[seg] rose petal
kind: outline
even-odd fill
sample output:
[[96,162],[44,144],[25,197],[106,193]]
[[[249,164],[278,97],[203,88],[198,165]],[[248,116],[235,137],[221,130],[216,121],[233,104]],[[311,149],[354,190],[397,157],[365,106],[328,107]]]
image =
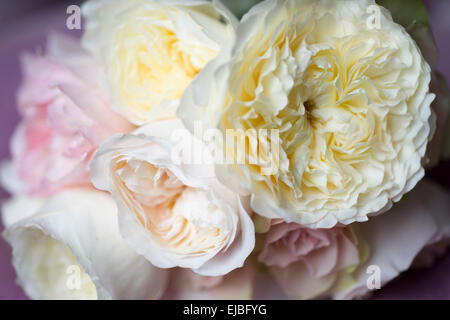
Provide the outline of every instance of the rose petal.
[[[51,239],[55,243],[59,243],[68,247],[78,263],[89,276],[96,288],[96,295],[101,299],[148,299],[157,298],[163,293],[168,277],[167,271],[155,268],[142,257],[136,254],[122,239],[118,230],[115,204],[109,196],[101,192],[91,189],[73,189],[56,195],[43,205],[34,215],[10,225],[5,232],[5,237],[13,248],[13,263],[17,271],[20,283],[31,298],[38,299],[44,297],[56,299],[63,299],[66,294],[71,298],[74,293],[64,288],[66,277],[56,274],[50,274],[55,277],[48,282],[36,272],[43,264],[39,259],[46,259],[39,256],[31,256],[30,248],[41,239]],[[58,288],[62,288],[62,296],[48,296]],[[52,261],[47,258],[45,266],[51,265]],[[35,249],[36,254],[46,253]]]

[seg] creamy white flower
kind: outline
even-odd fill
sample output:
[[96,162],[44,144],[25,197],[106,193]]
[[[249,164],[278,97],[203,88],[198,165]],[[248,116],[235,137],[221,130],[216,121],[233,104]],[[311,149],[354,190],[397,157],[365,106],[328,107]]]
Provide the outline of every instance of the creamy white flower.
[[[367,216],[385,211],[423,177],[424,171],[421,164],[430,134],[430,104],[435,96],[429,93],[430,69],[413,40],[401,26],[393,22],[389,13],[372,0],[344,0],[340,1],[320,0],[267,0],[252,8],[243,18],[237,29],[237,39],[205,67],[184,93],[178,115],[192,132],[195,120],[201,120],[206,127],[247,130],[279,129],[280,152],[265,153],[279,163],[276,174],[264,175],[259,164],[231,164],[224,170],[219,166],[221,181],[241,194],[252,194],[252,208],[258,213],[269,218],[282,218],[288,222],[296,222],[310,227],[329,228],[340,222],[344,224],[368,220]],[[369,5],[380,10],[380,28],[370,25]],[[252,157],[250,148],[237,151]],[[259,139],[260,146],[268,145],[264,139]]]
[[30,298],[35,299],[147,299],[158,298],[163,294],[168,281],[168,274],[166,270],[156,268],[141,256],[137,255],[131,247],[121,238],[117,223],[117,209],[115,203],[108,194],[92,189],[74,189],[63,192],[48,199],[25,197],[12,198],[3,208],[3,219],[6,229],[4,236],[13,248],[13,264],[18,276],[18,281]]
[[178,105],[179,100],[185,88],[208,61],[215,57],[222,43],[229,41],[234,34],[235,19],[219,1],[193,0],[112,0],[93,0],[85,3],[82,10],[86,20],[85,31],[82,40],[83,45],[105,64],[108,88],[113,101],[113,107],[130,121],[139,125],[151,120],[173,116]]
[[[196,165],[185,161],[192,146],[208,153],[199,140],[193,138],[179,120],[166,120],[148,124],[129,135],[116,135],[106,140],[97,153],[91,166],[93,183],[98,189],[110,191],[119,206],[119,227],[122,235],[138,253],[143,255],[154,265],[161,268],[181,267],[193,269],[196,273],[212,276],[223,275],[241,266],[254,247],[254,229],[253,224],[239,197],[221,184],[215,179],[213,162],[203,162]],[[179,158],[175,159],[175,149]],[[184,137],[182,141],[177,139]]]

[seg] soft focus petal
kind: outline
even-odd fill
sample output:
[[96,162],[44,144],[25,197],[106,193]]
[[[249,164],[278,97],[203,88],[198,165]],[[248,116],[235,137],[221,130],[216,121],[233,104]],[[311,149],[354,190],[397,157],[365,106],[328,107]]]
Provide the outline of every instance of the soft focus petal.
[[108,100],[99,83],[103,73],[102,67],[86,52],[81,47],[77,40],[62,35],[52,34],[49,38],[45,54],[25,54],[21,60],[24,81],[18,91],[18,107],[22,120],[18,126],[11,141],[12,160],[2,170],[2,184],[13,194],[24,193],[36,196],[47,196],[53,194],[66,187],[90,185],[89,163],[95,151],[102,140],[115,133],[131,131],[134,127],[123,118],[111,110]]
[[356,298],[365,296],[369,290],[366,285],[369,274],[365,273],[369,265],[377,265],[381,271],[381,282],[382,286],[409,268],[417,254],[425,247],[450,236],[450,200],[448,196],[448,192],[432,182],[425,180],[418,185],[406,198],[393,207],[388,215],[379,216],[366,223],[360,224],[361,234],[370,247],[370,256],[366,263],[359,267],[356,272],[357,283],[344,291],[335,294],[335,298],[342,299]]
[[212,299],[223,300],[246,300],[251,299],[253,291],[254,271],[251,264],[249,263],[242,268],[237,269],[223,276],[217,277],[207,277],[198,275],[187,269],[176,269],[172,271],[170,283],[167,294],[163,297],[167,299],[208,300]]
[[2,206],[2,222],[4,227],[7,228],[17,222],[21,220],[29,217],[35,214],[42,206],[46,202],[46,198],[32,197],[22,195],[18,195],[6,201]]
[[[107,194],[91,189],[73,189],[54,196],[32,215],[9,226],[4,235],[13,248],[13,263],[18,275],[18,281],[32,299],[89,299],[93,298],[106,299],[154,299],[162,295],[168,278],[167,271],[155,268],[142,257],[138,255],[122,239],[118,230],[115,204]],[[67,286],[70,275],[67,268],[79,265],[83,269],[81,290],[71,289]],[[21,206],[15,206],[19,211]]]
[[330,229],[311,229],[298,224],[281,222],[273,225],[265,235],[265,242],[258,257],[258,261],[266,265],[287,296],[299,299],[306,299],[327,297],[331,289],[336,286],[342,274],[346,269],[358,266],[361,262],[359,248],[360,244],[356,236],[355,230],[356,226],[348,226],[344,228],[337,227]]

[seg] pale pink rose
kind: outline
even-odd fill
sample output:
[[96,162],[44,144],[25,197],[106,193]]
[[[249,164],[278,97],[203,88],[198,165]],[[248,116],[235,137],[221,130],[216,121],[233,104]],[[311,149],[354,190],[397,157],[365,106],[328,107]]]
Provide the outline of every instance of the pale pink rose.
[[381,215],[366,223],[360,224],[359,232],[369,247],[369,254],[365,262],[359,265],[353,273],[355,282],[342,290],[335,291],[332,298],[339,299],[351,299],[365,297],[374,292],[366,286],[370,275],[367,271],[369,266],[377,266],[380,271],[380,288],[412,266],[422,267],[431,265],[430,258],[434,258],[439,250],[432,252],[428,250],[435,250],[446,243],[450,237],[450,199],[448,195],[448,191],[429,180],[425,179],[416,186],[410,195],[393,207],[388,215]]
[[341,228],[337,227],[330,229],[311,229],[298,224],[281,222],[272,226],[266,235],[264,247],[258,257],[259,261],[270,267],[271,272],[286,294],[299,299],[307,299],[325,295],[335,284],[340,272],[349,267],[358,265],[360,261],[358,247],[358,240],[352,227]]
[[18,107],[22,120],[17,129],[12,140],[12,161],[3,174],[5,187],[11,186],[11,172],[4,173],[12,170],[20,182],[20,190],[9,190],[14,193],[23,192],[35,195],[48,195],[68,186],[90,184],[89,163],[98,146],[104,139],[117,132],[128,132],[133,128],[130,124],[111,110],[107,98],[98,85],[98,81],[101,77],[102,69],[88,54],[83,51],[76,41],[62,36],[53,35],[49,38],[46,55],[24,55],[22,59],[23,83],[18,94]]
[[[395,205],[389,214],[377,216],[367,222],[357,224],[358,246],[361,259],[355,267],[346,269],[338,274],[337,283],[323,295],[322,285],[327,284],[327,277],[314,278],[306,267],[294,269],[295,265],[301,266],[300,262],[291,263],[286,268],[276,267],[270,267],[271,273],[278,282],[273,281],[267,274],[260,274],[255,282],[255,291],[257,299],[274,299],[290,297],[298,298],[300,293],[307,293],[311,297],[320,297],[327,296],[337,299],[351,299],[367,297],[377,290],[368,288],[367,283],[374,274],[369,267],[376,267],[379,271],[379,284],[381,288],[400,274],[412,267],[424,267],[429,266],[434,262],[435,258],[445,250],[450,238],[450,200],[447,190],[424,178],[414,189],[409,196]],[[312,251],[306,256],[312,266],[319,270],[329,267],[329,262],[335,259],[309,259],[314,256]],[[268,234],[273,233],[278,229],[272,227]],[[284,293],[279,290],[278,285],[283,287]],[[322,261],[317,264],[310,261]]]

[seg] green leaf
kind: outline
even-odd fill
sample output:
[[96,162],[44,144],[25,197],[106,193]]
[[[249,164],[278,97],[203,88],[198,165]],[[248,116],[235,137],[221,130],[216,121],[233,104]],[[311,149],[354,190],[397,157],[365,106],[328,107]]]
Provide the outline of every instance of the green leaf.
[[[421,0],[376,0],[377,3],[390,11],[394,20],[406,28],[414,21],[428,25],[429,20],[426,9]],[[228,0],[224,2],[236,16],[239,19],[253,6],[262,1],[263,0]]]
[[377,4],[381,5],[390,11],[392,15],[394,21],[406,28],[415,22],[418,23],[422,23],[429,26],[429,20],[427,11],[422,1],[420,0],[376,0]]
[[228,7],[235,15],[238,19],[241,19],[244,14],[249,11],[251,7],[252,7],[263,0],[227,0],[223,2],[228,6]]

